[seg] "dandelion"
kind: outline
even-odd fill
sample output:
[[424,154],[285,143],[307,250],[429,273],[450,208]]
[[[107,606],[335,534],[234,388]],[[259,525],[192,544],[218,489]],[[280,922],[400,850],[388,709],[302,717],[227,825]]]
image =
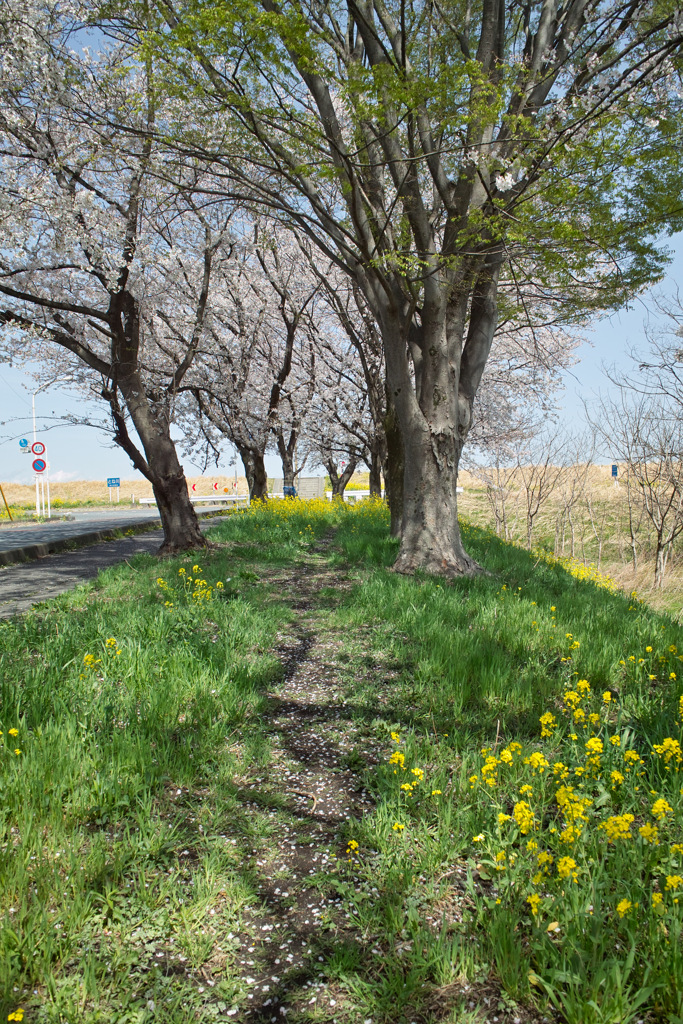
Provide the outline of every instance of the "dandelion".
[[645,651],[646,649],[646,653],[651,653],[653,649],[652,646],[646,646]]
[[21,1022],[24,1016],[24,1009],[19,1008],[12,1013],[8,1014],[7,1019],[8,1021],[12,1021]]
[[618,914],[620,918],[624,918],[630,911],[632,909],[633,905],[631,901],[627,899],[622,899],[617,905],[616,909]]
[[18,736],[18,729],[16,728],[11,728],[13,729],[8,730],[8,735],[14,737]]
[[20,755],[22,753],[21,749],[17,748],[14,751],[15,756],[16,755]]

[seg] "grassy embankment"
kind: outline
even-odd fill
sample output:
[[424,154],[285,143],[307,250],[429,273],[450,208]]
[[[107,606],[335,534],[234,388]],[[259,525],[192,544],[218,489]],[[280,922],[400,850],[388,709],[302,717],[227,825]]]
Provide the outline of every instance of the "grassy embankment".
[[[376,812],[350,823],[336,873],[313,876],[310,884],[343,897],[343,909],[322,931],[314,969],[336,989],[336,1020],[386,1022],[566,1019],[571,1024],[626,1024],[630,1020],[677,1021],[683,1017],[683,785],[680,742],[683,640],[676,625],[639,602],[584,580],[470,526],[466,545],[492,574],[454,583],[396,577],[385,570],[395,552],[382,506],[368,503],[349,510],[311,501],[235,513],[211,534],[226,545],[199,560],[139,558],[15,621],[0,624],[2,840],[0,848],[0,1004],[6,1015],[22,1007],[27,1022],[247,1020],[248,987],[236,961],[237,942],[259,897],[246,852],[267,850],[278,815],[277,778],[262,793],[262,812],[245,807],[269,762],[265,691],[277,686],[279,667],[272,636],[297,614],[268,575],[309,556],[318,539],[336,525],[335,543],[318,556],[354,580],[351,589],[322,591],[314,613],[339,636],[335,670],[346,691],[345,712],[383,759],[369,765],[362,742],[348,757],[376,799]],[[300,979],[291,978],[292,1021],[328,1021],[295,998]]]

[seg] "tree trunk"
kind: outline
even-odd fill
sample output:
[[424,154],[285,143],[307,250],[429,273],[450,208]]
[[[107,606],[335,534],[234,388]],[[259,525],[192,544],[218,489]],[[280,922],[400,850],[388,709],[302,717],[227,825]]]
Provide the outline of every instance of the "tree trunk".
[[413,437],[405,437],[404,485],[401,542],[398,556],[393,568],[398,572],[410,574],[419,571],[448,576],[470,575],[480,570],[478,564],[465,551],[461,540],[457,515],[457,473],[461,447],[454,436],[440,438],[437,452],[437,440],[426,429],[421,432],[415,429]]
[[293,459],[289,457],[289,453],[281,456],[283,475],[283,487],[295,488],[295,484],[294,463]]
[[168,554],[207,546],[207,542],[201,531],[195,510],[190,500],[186,479],[170,434],[170,424],[165,411],[155,409],[145,394],[139,377],[135,374],[130,378],[119,382],[122,394],[145,453],[146,466],[141,465],[140,455],[128,436],[123,422],[118,422],[115,438],[151,483],[162,523],[165,538],[158,554]]
[[151,481],[164,532],[164,540],[158,554],[171,554],[181,551],[206,546],[207,542],[200,530],[195,510],[189,499],[187,484],[183,469],[180,466],[177,475],[160,475],[154,474]]
[[663,580],[668,558],[668,545],[663,543],[658,539],[657,544],[655,564],[655,570],[654,587],[658,590],[663,589]]
[[336,463],[332,458],[324,464],[329,474],[332,487],[332,500],[339,499],[343,500],[345,489],[353,475],[357,465],[357,460],[351,458],[340,475],[338,471]]
[[400,426],[396,411],[387,386],[387,411],[384,424],[385,428],[387,454],[384,473],[385,485],[385,495],[389,505],[391,522],[390,531],[392,537],[400,537],[403,515],[404,467],[404,449]]
[[264,460],[264,456],[262,452],[238,446],[239,453],[242,460],[248,485],[250,501],[259,500],[268,500],[267,477]]
[[379,452],[373,450],[371,453],[369,469],[370,470],[369,483],[370,496],[373,497],[381,498],[381,461]]

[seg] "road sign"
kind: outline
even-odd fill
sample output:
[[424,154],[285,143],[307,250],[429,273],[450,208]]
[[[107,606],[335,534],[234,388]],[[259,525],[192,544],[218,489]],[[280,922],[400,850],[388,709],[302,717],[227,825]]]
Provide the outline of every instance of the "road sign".
[[618,466],[614,463],[611,468],[611,474],[613,478],[616,478],[618,474]]
[[31,449],[30,447],[20,447],[20,452],[24,454],[32,454]]
[[195,492],[196,490],[196,484],[192,484],[191,487],[192,491]]
[[25,449],[29,449],[30,447],[28,439],[24,438],[23,438],[19,440],[19,444],[20,448]]
[[107,478],[107,486],[110,488],[116,487],[120,487],[120,478]]
[[32,446],[31,449],[34,455],[38,456],[42,456],[46,451],[46,447],[43,442],[35,441]]
[[218,491],[218,486],[219,486],[217,482],[214,482],[213,487],[214,490],[217,491]]
[[41,458],[38,458],[33,461],[32,466],[33,470],[37,473],[43,473],[47,468],[47,461]]

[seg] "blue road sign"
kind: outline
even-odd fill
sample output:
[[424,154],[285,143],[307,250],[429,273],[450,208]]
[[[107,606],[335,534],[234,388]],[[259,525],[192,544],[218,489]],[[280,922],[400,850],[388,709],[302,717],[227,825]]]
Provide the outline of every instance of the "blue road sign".
[[616,464],[613,464],[611,468],[611,473],[612,477],[616,478],[618,474],[618,468]]
[[47,467],[47,461],[41,458],[38,458],[33,461],[32,466],[33,470],[37,473],[41,473],[45,471]]
[[19,446],[22,448],[27,448],[29,447],[29,443],[28,439],[24,438],[23,438],[19,440]]
[[116,487],[120,487],[120,478],[107,478],[107,486],[110,488]]

